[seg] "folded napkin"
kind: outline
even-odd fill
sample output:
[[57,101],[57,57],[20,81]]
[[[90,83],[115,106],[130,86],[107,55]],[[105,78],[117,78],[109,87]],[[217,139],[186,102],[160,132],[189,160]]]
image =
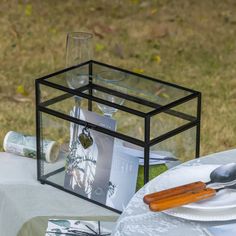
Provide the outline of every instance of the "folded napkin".
[[48,225],[45,236],[62,236],[73,235],[77,236],[82,235],[91,235],[107,236],[111,235],[112,228],[115,226],[115,222],[93,221],[72,220],[56,219],[49,219],[48,224]]
[[235,236],[236,234],[236,223],[231,223],[233,224],[228,224],[216,226],[209,227],[205,229],[205,232],[210,236]]

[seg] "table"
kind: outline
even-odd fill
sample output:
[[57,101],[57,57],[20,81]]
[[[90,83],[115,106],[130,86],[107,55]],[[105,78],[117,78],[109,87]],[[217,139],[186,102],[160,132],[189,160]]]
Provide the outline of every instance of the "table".
[[[145,193],[146,185],[137,192],[131,200],[127,207],[120,217],[117,223],[113,236],[129,236],[133,235],[138,236],[165,236],[180,236],[184,235],[199,236],[204,236],[208,235],[204,232],[204,228],[210,226],[223,224],[236,222],[236,220],[232,221],[224,222],[204,222],[190,221],[175,217],[166,215],[165,213],[160,213],[152,212],[149,210],[147,205],[143,203],[143,197]],[[218,164],[220,165],[233,162],[236,162],[236,149],[226,151],[209,155],[204,157],[193,160],[182,164],[167,171],[171,171],[175,168],[179,168],[182,166],[186,166],[206,164]]]
[[48,218],[53,218],[93,220],[116,221],[119,215],[118,214],[70,194],[47,185],[42,185],[37,181],[36,172],[36,160],[7,153],[0,152],[0,236],[44,236],[47,225]]

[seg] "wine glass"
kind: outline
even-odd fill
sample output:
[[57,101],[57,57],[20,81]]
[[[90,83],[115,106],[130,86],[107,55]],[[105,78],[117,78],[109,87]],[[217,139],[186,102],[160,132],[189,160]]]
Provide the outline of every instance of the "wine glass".
[[[83,32],[70,32],[72,33],[68,33],[67,37],[66,46],[66,67],[74,66],[83,62],[91,60],[92,56],[92,43],[93,35],[89,33]],[[84,68],[80,68],[69,71],[67,75],[67,82],[70,88],[75,89],[87,83],[89,78],[88,73],[88,68],[86,67]]]
[[[85,32],[71,32],[67,34],[66,47],[66,67],[69,67],[91,60],[92,56],[92,43],[93,35],[89,33]],[[71,89],[75,89],[80,87],[88,83],[89,79],[88,68],[86,67],[78,68],[68,71],[66,75],[67,84]],[[81,97],[75,95],[75,105],[73,109],[73,117],[79,117],[80,113]],[[70,143],[71,148],[77,142],[79,127],[77,124],[73,124],[72,131],[72,139]]]
[[[119,71],[115,71],[109,70],[111,71],[105,71],[101,72],[95,76],[94,81],[95,84],[120,92],[125,93],[126,91],[125,87],[122,86],[122,82],[125,78],[125,73]],[[97,97],[110,102],[121,105],[124,103],[125,99],[99,90],[100,89],[95,89],[93,94]],[[111,118],[115,112],[119,109],[109,106],[99,103],[97,103],[98,108],[103,112],[104,116]]]

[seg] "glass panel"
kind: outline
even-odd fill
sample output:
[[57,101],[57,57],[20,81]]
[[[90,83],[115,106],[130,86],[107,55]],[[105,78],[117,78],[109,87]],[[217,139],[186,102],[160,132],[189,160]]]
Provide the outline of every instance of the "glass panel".
[[65,92],[58,90],[55,89],[48,86],[47,86],[40,84],[39,83],[40,93],[40,102],[44,102],[60,96],[65,94]]
[[[97,64],[93,64],[93,71],[94,83],[98,84],[100,83],[104,84],[110,80],[112,80],[110,87],[111,86],[115,85],[126,89],[126,93],[139,99],[143,99],[147,102],[151,102],[156,104],[162,106],[177,100],[191,94],[191,92],[171,86],[161,82],[153,80],[145,79],[144,76],[139,76],[106,67]],[[109,86],[108,84],[104,86]]]
[[193,98],[195,99],[190,100],[164,112],[155,115],[151,117],[151,126],[150,135],[151,139],[153,139],[162,135],[181,126],[186,124],[196,119],[197,115],[197,98]]
[[[179,164],[183,162],[185,162],[195,158],[196,142],[196,127],[192,127],[194,128],[189,129],[159,143],[151,147],[150,162],[150,168],[149,170],[150,174],[149,176],[150,180],[157,176],[161,171]],[[156,159],[161,158],[161,161]]]
[[[193,98],[195,99],[192,99],[184,103],[174,107],[172,110],[191,116],[192,116],[192,118],[197,117],[197,103],[198,99],[197,98]],[[188,117],[186,115],[186,120]],[[191,119],[191,118],[190,116],[189,119]],[[183,117],[184,119],[184,116]]]
[[[117,104],[126,106],[133,109],[147,113],[160,107],[161,106],[165,105],[191,94],[191,92],[166,84],[160,81],[152,80],[148,79],[141,75],[139,76],[117,70],[105,66],[101,66],[93,63],[93,74],[91,75],[92,81],[95,86],[93,88],[93,95],[96,97],[102,98]],[[71,89],[76,89],[89,84],[89,66],[88,64],[51,77],[45,80]],[[119,94],[114,94],[115,90]]]
[[[68,131],[68,122],[60,119],[60,123],[58,122],[58,118],[41,112],[41,161],[40,159],[41,164],[40,168],[41,172],[41,176],[47,176],[48,174],[48,179],[62,186],[64,182],[64,172],[63,170],[65,166],[65,157],[68,150],[68,145],[70,138],[70,134]],[[50,141],[50,145],[46,144]],[[57,170],[61,169],[61,171]],[[47,156],[47,158],[44,157]]]
[[[40,85],[41,94],[44,94],[42,102],[46,102],[43,104],[52,110],[68,115],[71,115],[72,110],[77,109],[78,116],[80,109],[87,111],[88,109],[88,99],[79,97],[77,96],[73,96],[67,93],[59,91],[58,90],[44,85]],[[107,119],[116,120],[116,131],[118,132],[140,140],[144,140],[144,125],[143,118],[111,107],[106,108],[106,106],[101,108],[101,104],[95,103],[97,102],[92,102],[92,108],[93,112],[98,114],[104,116],[104,109],[113,109],[112,113],[113,117]],[[83,120],[85,118],[79,117]]]
[[[139,168],[143,161],[143,149],[135,145],[91,129],[85,131],[85,127],[80,125],[77,140],[80,140],[76,143],[74,143],[72,128],[75,124],[45,113],[41,113],[41,146],[42,152],[47,154],[46,161],[43,154],[41,161],[41,178],[51,182],[70,191],[115,209],[122,211],[126,206],[138,187],[143,186],[143,177]],[[88,136],[92,137],[92,142],[89,147],[84,146],[83,139],[80,139],[81,135],[86,133],[88,142]],[[112,129],[115,129],[115,123],[109,123],[101,118],[100,122],[104,122],[104,126],[108,126]],[[53,149],[44,145],[49,141],[53,144]],[[86,119],[92,119],[90,116]]]
[[52,82],[52,83],[60,85],[67,88],[76,89],[88,84],[89,80],[89,68],[88,64],[81,66],[63,73],[59,74],[55,76],[49,77],[51,78],[46,79],[46,81]]
[[71,110],[75,109],[78,106],[83,109],[88,109],[88,101],[87,99],[83,99],[77,96],[52,88],[48,86],[42,85],[40,83],[40,89],[42,97],[41,102],[44,102],[43,105],[51,109],[62,113],[68,115],[70,115]]
[[[127,136],[127,140],[137,143],[134,139],[144,142],[144,114],[151,112],[162,106],[170,103],[191,94],[191,92],[158,81],[146,79],[142,76],[139,76],[95,64],[93,66],[92,84],[89,84],[88,65],[83,66],[49,78],[45,80],[68,88],[75,89],[85,86],[84,94],[88,95],[92,90],[92,96],[85,98],[60,91],[40,84],[41,96],[41,105],[51,110],[91,123],[92,128],[79,125],[45,113],[41,113],[41,153],[40,168],[41,178],[49,181],[67,190],[112,208],[122,211],[136,191],[144,185],[144,153],[143,148],[125,141],[100,132],[102,127]],[[196,139],[196,128],[194,127],[151,147],[150,154],[150,166],[148,166],[151,180],[171,166],[195,157]],[[150,130],[151,140],[196,119],[197,99],[192,100],[151,117]],[[102,101],[96,102],[92,100],[98,98],[111,102],[109,106]],[[115,104],[121,105],[125,111],[118,109]]]
[[[94,89],[93,92],[93,96],[113,103],[118,105],[122,105],[128,108],[145,113],[147,113],[154,110],[150,107],[149,106],[143,105],[137,102],[130,101],[126,96],[125,98],[118,96],[116,96],[113,94],[106,93],[98,90],[99,89]],[[99,107],[102,111],[107,112],[108,117],[109,116],[112,116],[116,110],[113,109],[115,108],[109,107],[106,105],[101,104],[103,103],[98,103]],[[127,89],[119,88],[125,93],[127,93],[128,90]],[[116,89],[117,90],[118,90],[117,86]]]

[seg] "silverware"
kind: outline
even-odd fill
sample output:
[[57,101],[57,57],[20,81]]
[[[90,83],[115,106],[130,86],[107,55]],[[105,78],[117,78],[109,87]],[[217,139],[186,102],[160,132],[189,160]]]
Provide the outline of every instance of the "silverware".
[[224,189],[231,189],[236,190],[236,184],[229,186],[218,187],[214,188],[205,188],[198,191],[194,191],[186,192],[182,194],[164,199],[150,202],[149,206],[150,210],[155,211],[162,211],[173,208],[180,207],[180,206],[199,201],[209,199],[215,196],[216,196],[217,192],[218,192]]
[[[229,186],[235,184],[236,180],[236,163],[228,163],[230,164],[223,165],[213,170],[210,174],[210,181],[206,182],[204,182],[200,181],[187,184],[168,189],[158,192],[148,194],[144,196],[143,201],[147,204],[149,204],[154,201],[159,201],[164,199],[176,197],[185,193],[195,191],[200,191],[206,189],[207,187],[211,187],[217,190],[217,186],[221,187],[224,186]],[[215,184],[216,186],[213,185]]]

